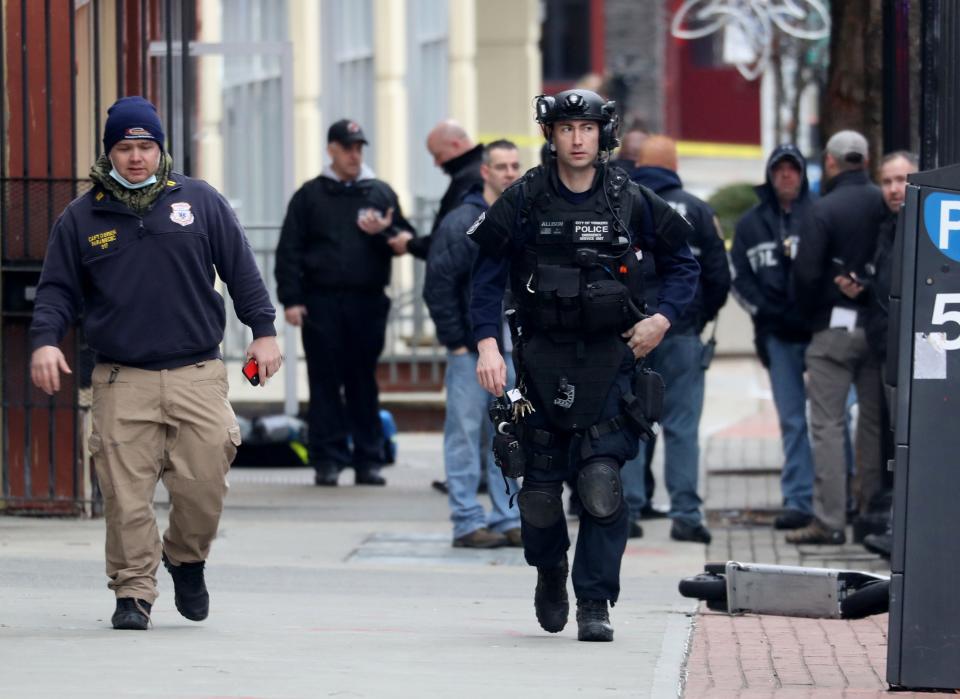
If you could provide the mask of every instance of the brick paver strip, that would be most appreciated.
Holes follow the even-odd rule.
[[[686,669],[684,697],[688,699],[706,698],[710,699],[768,697],[779,699],[860,697],[864,698],[888,696],[885,680],[887,615],[875,616],[860,620],[830,620],[750,615],[731,616],[712,612],[703,607],[696,619],[692,643]],[[958,696],[945,693],[896,693],[896,699]]]
[[[702,604],[695,621],[684,676],[684,696],[688,699],[863,699],[879,697],[956,697],[958,693],[889,693],[885,682],[888,615],[875,616],[860,620],[829,620],[750,615],[731,616],[710,611]],[[706,474],[704,499],[714,542],[707,548],[707,561],[732,561],[854,569],[888,573],[888,563],[852,543],[842,546],[794,546],[786,543],[783,532],[775,531],[771,525],[773,514],[780,505],[779,472],[781,456],[775,413],[769,409],[710,436],[703,451]]]

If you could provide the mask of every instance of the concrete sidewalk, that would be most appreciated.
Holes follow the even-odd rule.
[[[212,598],[210,619],[198,624],[184,620],[173,608],[171,580],[162,569],[152,629],[145,633],[112,631],[109,623],[114,603],[103,573],[103,522],[1,517],[0,522],[0,697],[310,698],[324,696],[353,697],[622,696],[677,697],[694,604],[676,595],[676,580],[703,563],[703,546],[670,546],[665,521],[647,528],[647,538],[630,543],[623,565],[622,598],[612,613],[617,637],[613,644],[578,644],[574,619],[555,637],[540,630],[531,607],[536,572],[524,564],[520,550],[470,551],[451,548],[446,499],[430,489],[429,482],[440,474],[441,435],[400,435],[400,464],[386,471],[388,488],[315,488],[307,469],[234,469],[227,507],[207,571]]]
[[[496,695],[566,697],[874,697],[883,693],[886,616],[853,622],[720,615],[707,612],[677,594],[677,580],[700,571],[705,560],[736,560],[883,569],[884,563],[855,546],[793,548],[768,526],[778,500],[779,442],[765,373],[755,361],[723,359],[710,368],[702,426],[704,486],[714,542],[710,547],[670,542],[667,520],[644,521],[645,538],[629,542],[623,565],[621,602],[611,611],[617,639],[611,644],[578,644],[574,619],[554,637],[538,628],[531,604],[536,575],[517,550],[472,551],[451,548],[446,499],[428,487],[442,472],[440,434],[400,434],[400,463],[387,471],[387,488],[355,488],[344,473],[339,489],[316,489],[308,469],[233,469],[231,493],[208,569],[212,616],[200,625],[185,620],[174,611],[170,578],[162,570],[153,628],[145,633],[112,631],[109,620],[114,604],[103,573],[103,522],[0,517],[0,697],[302,698],[323,697],[487,697]],[[159,518],[167,517],[160,492]]]

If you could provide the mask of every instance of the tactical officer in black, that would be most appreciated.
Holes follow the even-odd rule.
[[[588,90],[572,90],[538,98],[535,113],[554,156],[544,165],[526,172],[468,231],[481,249],[473,273],[472,319],[479,352],[478,380],[491,394],[502,396],[506,381],[506,366],[497,346],[504,290],[509,279],[512,299],[510,311],[518,384],[502,401],[503,413],[515,419],[501,421],[497,440],[498,462],[513,474],[522,469],[523,483],[518,497],[526,561],[539,570],[534,604],[540,625],[552,634],[565,628],[569,610],[566,591],[568,535],[561,500],[563,479],[575,474],[583,507],[572,577],[577,600],[578,640],[612,641],[607,603],[618,599],[620,563],[628,537],[628,515],[624,505],[619,471],[624,462],[637,454],[638,439],[651,434],[662,386],[655,375],[643,374],[634,382],[634,362],[654,349],[694,295],[699,268],[686,244],[687,223],[650,190],[632,183],[624,172],[607,164],[610,151],[617,145],[615,104]],[[641,314],[642,290],[637,283],[638,259],[652,254],[661,284],[658,313],[647,318]]]

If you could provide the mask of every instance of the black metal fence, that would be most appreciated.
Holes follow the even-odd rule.
[[[51,398],[34,387],[30,379],[30,325],[36,288],[51,228],[65,206],[91,186],[84,178],[98,151],[105,108],[116,97],[138,93],[152,99],[166,115],[167,150],[178,153],[180,169],[191,170],[190,133],[195,108],[193,66],[187,49],[196,32],[196,0],[8,0],[0,4],[0,112],[0,347],[0,395],[3,449],[0,455],[0,509],[55,514],[97,513],[99,501],[95,478],[84,462],[84,412],[89,403],[90,359],[79,330],[73,328],[60,345],[74,374],[63,376],[59,393]],[[151,41],[162,42],[165,51],[151,47]]]

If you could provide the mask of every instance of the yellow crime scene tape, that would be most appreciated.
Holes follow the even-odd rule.
[[[682,157],[691,157],[737,159],[763,159],[763,152],[761,146],[757,145],[692,141],[681,141],[677,142],[678,155]],[[521,148],[540,148],[544,141],[541,135],[519,134],[504,134],[484,133],[479,135],[480,142],[485,143],[501,139],[506,139],[511,141]]]

